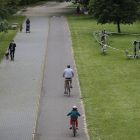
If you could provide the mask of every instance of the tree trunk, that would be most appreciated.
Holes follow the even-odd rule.
[[[117,24],[118,28],[118,33],[121,33],[120,28],[120,22],[118,20]]]

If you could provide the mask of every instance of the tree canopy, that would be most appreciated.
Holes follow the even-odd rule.
[[[138,17],[137,16],[138,7],[139,3],[139,0],[90,0],[89,5],[89,12],[97,19],[98,23],[104,24],[107,23],[112,23],[117,24],[118,28],[118,33],[121,33],[120,26],[120,24],[132,24],[136,21]]]

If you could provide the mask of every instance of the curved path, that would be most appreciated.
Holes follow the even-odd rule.
[[[75,9],[69,9],[63,8],[67,3],[57,4],[53,2],[50,2],[50,6],[47,7],[41,6],[34,8],[28,8],[27,12],[23,13],[31,19],[31,33],[25,33],[25,20],[23,24],[24,29],[22,33],[18,33],[14,40],[17,45],[15,56],[15,61],[12,61],[3,59],[0,65],[0,104],[1,108],[0,119],[1,126],[0,127],[0,140],[29,140],[33,139],[38,140],[68,140],[72,138],[72,133],[69,129],[69,117],[66,116],[69,111],[70,111],[73,104],[77,105],[81,114],[82,114],[82,110],[80,102],[80,95],[79,90],[77,85],[76,76],[73,80],[74,87],[70,98],[63,95],[63,84],[64,80],[61,76],[63,71],[67,64],[67,63],[71,64],[72,68],[75,69],[74,63],[73,56],[71,52],[71,43],[69,39],[69,33],[68,28],[67,21],[65,17],[59,16],[67,13],[71,13],[75,12]],[[84,124],[82,116],[79,120],[79,127],[80,129],[77,135],[76,139],[85,140],[87,139],[84,130]],[[39,99],[41,94],[41,100]],[[44,79],[43,76],[43,71],[44,73]]]

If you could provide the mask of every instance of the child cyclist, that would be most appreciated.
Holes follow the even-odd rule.
[[[70,122],[70,129],[72,129],[72,121],[76,121],[76,129],[78,129],[78,120],[77,120],[79,115],[80,116],[81,116],[77,110],[77,108],[78,107],[74,106],[73,105],[72,110],[70,113],[69,112],[67,116],[71,115],[70,119],[71,117]]]

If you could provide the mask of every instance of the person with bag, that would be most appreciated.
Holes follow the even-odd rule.
[[[76,7],[77,15],[79,18],[79,14],[80,10],[82,10],[80,6],[79,5]]]
[[[14,62],[14,56],[16,44],[15,45],[14,41],[13,39],[9,46],[9,49],[7,50],[10,50],[11,62],[13,60]]]

